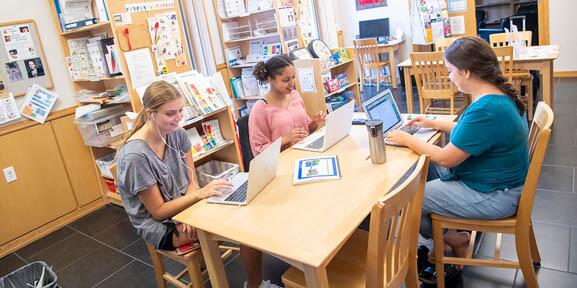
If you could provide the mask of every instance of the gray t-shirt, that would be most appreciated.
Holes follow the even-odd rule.
[[[191,143],[187,136],[186,132],[182,127],[174,132],[168,133],[166,141],[171,148],[166,147],[164,159],[160,159],[152,150],[144,140],[138,139],[130,140],[117,151],[117,183],[123,203],[125,209],[133,226],[137,229],[138,234],[157,248],[166,231],[166,227],[162,222],[155,220],[138,197],[138,193],[147,189],[157,184],[164,200],[168,201],[178,198],[185,194],[189,182],[187,170],[182,157],[191,149]]]

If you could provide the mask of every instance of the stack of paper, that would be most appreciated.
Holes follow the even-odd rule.
[[[248,98],[253,97],[258,97],[259,95],[259,88],[257,79],[253,76],[254,68],[244,68],[243,67],[241,76],[244,96]]]

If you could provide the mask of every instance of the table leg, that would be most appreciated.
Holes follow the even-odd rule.
[[[327,288],[329,287],[328,283],[328,279],[326,269],[324,266],[320,267],[314,267],[306,265],[304,267],[304,271],[306,282],[306,288]]]
[[[404,67],[403,70],[404,78],[405,82],[406,104],[407,102],[407,113],[412,115],[413,111],[413,104],[412,85],[410,71],[410,67]]]
[[[223,262],[219,251],[218,242],[212,239],[212,234],[198,229],[197,232],[199,238],[204,259],[209,275],[210,281],[212,287],[227,288],[229,287],[227,278]]]
[[[391,47],[387,50],[389,50],[389,68],[391,76],[391,82],[392,88],[397,88],[396,68],[395,59],[395,55],[394,50],[396,50],[392,47]]]
[[[543,101],[547,104],[553,109],[554,109],[554,102],[553,87],[552,83],[553,79],[553,61],[546,61],[548,62],[544,63],[543,67],[540,72],[542,79],[543,87],[542,89]]]

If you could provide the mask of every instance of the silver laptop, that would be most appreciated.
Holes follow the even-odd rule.
[[[387,89],[363,103],[363,110],[366,112],[369,119],[378,119],[383,121],[383,130],[385,134],[388,132],[396,129],[404,131],[426,142],[437,132],[437,130],[419,127],[415,125],[408,127],[405,122],[392,95],[391,91]],[[395,143],[386,143],[391,145],[395,145]]]
[[[325,126],[291,147],[297,149],[320,152],[324,152],[339,141],[344,138],[350,133],[352,120],[354,111],[354,100],[352,100],[331,113],[327,115]]]
[[[282,137],[280,137],[270,145],[250,162],[250,168],[248,173],[241,172],[227,180],[233,184],[233,188],[228,191],[223,191],[222,195],[209,197],[207,202],[212,203],[239,205],[246,205],[259,194],[268,183],[273,180],[276,175],[280,153]]]

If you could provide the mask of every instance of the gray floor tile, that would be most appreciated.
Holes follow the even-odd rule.
[[[128,288],[132,287],[137,288],[144,288],[148,287],[152,288],[156,287],[156,283],[155,276],[154,272],[152,268],[141,263],[137,261],[133,261],[127,266],[117,272],[96,286],[96,287],[100,288],[104,288],[108,287],[113,288],[119,287]]]
[[[567,193],[555,192],[544,190],[537,190],[533,208],[533,219],[537,221],[573,226],[577,226],[577,208],[577,194],[573,193]]]
[[[59,283],[64,287],[92,287],[131,262],[133,261],[133,259],[115,250],[102,245],[100,245],[97,249],[90,253],[83,255],[84,256],[72,264],[57,272],[59,279]]]
[[[571,167],[550,166],[544,165],[542,168],[538,185],[538,189],[542,189],[559,191],[566,192],[573,192],[573,168]]]
[[[36,261],[40,260],[45,262],[54,267],[54,269],[58,274],[59,270],[67,266],[71,263],[92,252],[102,245],[94,240],[80,234],[76,234],[56,244],[49,249],[43,251],[32,256],[30,261]]]
[[[553,127],[551,135],[549,142],[550,145],[567,146],[576,146],[575,139],[576,141],[576,127],[575,129],[576,124],[569,121],[560,122],[562,121],[556,122],[560,119],[555,119],[555,124]]]
[[[145,244],[144,240],[140,239],[141,240],[136,241],[122,250],[123,252],[128,254],[131,256],[151,265],[152,265],[152,263],[148,252]]]
[[[569,146],[549,145],[546,156],[544,160],[544,164],[566,166],[577,167],[577,147]]]
[[[478,267],[470,266],[465,268],[461,274],[461,278],[463,283],[462,287],[473,287],[477,288],[490,287],[512,287],[514,283],[516,274],[516,269],[504,269],[485,267]]]
[[[577,274],[567,272],[563,272],[555,270],[544,268],[540,268],[537,272],[537,280],[541,288],[542,287],[567,288],[575,288],[577,285]],[[515,282],[515,287],[526,287],[523,275],[520,269],[518,274],[517,272],[517,278]]]
[[[27,264],[27,263],[15,255],[14,254],[10,254],[0,259],[0,278],[10,273]]]
[[[568,271],[573,273],[577,273],[577,227],[575,227],[571,229],[571,233],[570,252],[570,256],[569,267]]]
[[[128,219],[125,219],[95,235],[94,238],[107,244],[117,249],[121,250],[125,248],[132,243],[140,238],[136,231]]]
[[[25,259],[30,259],[33,255],[43,251],[60,242],[76,234],[77,233],[68,227],[64,227],[32,243],[20,249],[15,252],[17,254],[21,257]]]
[[[108,205],[80,219],[70,225],[69,226],[77,230],[90,236],[93,236],[107,229],[123,220],[128,219],[126,213],[123,208],[115,205]]]

